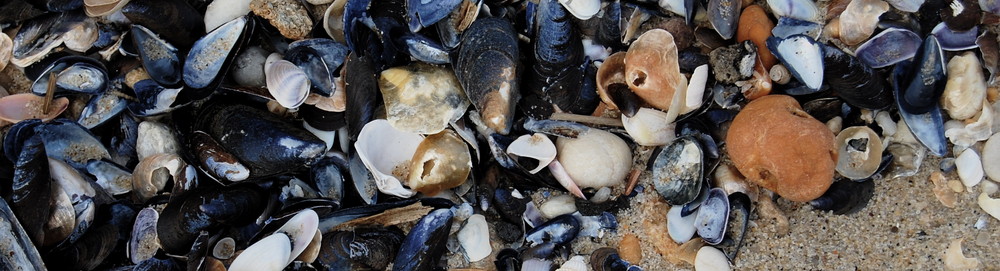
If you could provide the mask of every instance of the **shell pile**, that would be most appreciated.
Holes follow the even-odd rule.
[[[689,268],[728,271],[737,262],[744,240],[758,216],[788,227],[772,196],[792,204],[844,215],[863,210],[883,181],[915,175],[928,155],[946,161],[930,176],[934,196],[951,209],[962,192],[973,191],[983,212],[1000,220],[1000,199],[994,198],[1000,175],[1000,56],[998,34],[1000,0],[764,0],[659,0],[4,0],[0,5],[0,121],[3,157],[0,165],[0,270],[444,270],[662,270],[650,256]],[[640,219],[649,236],[619,235],[621,213],[630,206],[649,211]],[[980,261],[963,256],[958,239],[943,260],[950,267],[977,268]]]

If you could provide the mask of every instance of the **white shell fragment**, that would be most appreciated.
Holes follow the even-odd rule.
[[[243,251],[239,255],[232,263],[228,270],[229,271],[281,271],[286,265],[292,249],[290,240],[286,234],[273,234],[258,241]]]
[[[590,270],[583,256],[578,255],[573,257],[561,265],[556,271],[585,271]]]
[[[690,240],[694,235],[696,231],[695,222],[697,212],[690,214],[687,216],[681,216],[683,205],[673,205],[667,213],[667,224],[668,234],[675,243],[682,244]]]
[[[980,183],[984,176],[983,165],[978,154],[972,149],[966,149],[956,158],[955,162],[958,174],[963,184],[967,187],[972,187]]]
[[[953,240],[945,252],[943,259],[946,270],[974,270],[978,268],[981,262],[976,258],[968,258],[963,255],[961,243],[964,239],[960,238],[959,239]]]
[[[319,219],[317,213],[311,209],[306,209],[298,213],[291,218],[274,233],[274,235],[286,235],[290,238],[291,244],[291,249],[285,265],[289,264],[303,252],[310,244],[313,240],[319,224]]]
[[[570,195],[559,195],[551,198],[546,201],[539,207],[539,210],[544,218],[550,219],[560,215],[573,213],[577,211],[574,197]]]
[[[978,196],[977,201],[978,205],[988,214],[996,219],[1000,220],[1000,199],[992,198],[986,193],[982,193]]]
[[[558,138],[556,142],[558,160],[578,186],[582,188],[590,187],[597,188],[617,185],[622,183],[629,172],[632,164],[632,152],[624,140],[609,132],[598,129],[589,129],[589,131],[581,134],[576,138]]]
[[[406,168],[423,138],[418,134],[401,131],[394,128],[385,119],[379,119],[370,122],[363,127],[356,142],[355,147],[359,157],[375,178],[378,189],[384,193],[404,198],[412,197],[416,192],[404,187],[400,180],[405,178],[410,170]]]
[[[819,10],[813,1],[809,0],[766,0],[775,17],[787,17],[802,20],[816,22],[820,21]]]
[[[643,146],[660,146],[665,145],[673,141],[676,137],[674,131],[676,125],[667,121],[667,113],[655,109],[647,108],[640,108],[632,117],[628,117],[622,113],[621,117],[624,128],[636,143]]]
[[[986,97],[986,85],[985,78],[982,71],[982,66],[975,53],[969,52],[954,57],[947,63],[948,78],[940,102],[941,106],[948,114],[953,119],[962,120],[972,118],[983,109],[983,102]]]
[[[995,134],[988,139],[985,144],[982,151],[982,160],[984,164],[991,161],[993,162],[1000,161],[1000,133]],[[990,179],[994,181],[1000,181],[1000,167],[996,166],[989,166],[984,168],[985,175]]]
[[[230,21],[249,13],[251,0],[217,0],[211,2],[206,9],[204,18],[205,24],[205,31],[210,32],[216,28]]]
[[[695,68],[688,83],[689,83],[686,91],[684,107],[680,114],[687,114],[701,107],[703,102],[707,82],[709,71],[708,64],[704,64]]]
[[[269,92],[279,104],[286,108],[292,109],[297,108],[304,103],[310,92],[311,84],[305,71],[291,62],[286,60],[278,60],[274,62],[266,64],[265,73],[267,88]]]
[[[966,148],[980,141],[988,139],[992,134],[994,130],[992,126],[994,126],[995,110],[985,99],[980,101],[982,111],[972,119],[965,121],[961,121],[953,119],[946,122],[946,126],[945,136],[957,147]],[[948,124],[950,123],[957,124],[951,128]]]
[[[468,258],[469,262],[476,262],[484,259],[492,253],[492,247],[490,241],[490,235],[488,223],[483,215],[476,214],[469,217],[464,227],[458,232],[458,239]]]
[[[559,0],[559,3],[563,5],[573,16],[581,20],[587,20],[591,18],[595,15],[600,11],[602,5],[600,0]]]
[[[713,271],[711,270],[720,271],[731,270],[728,258],[721,250],[711,246],[704,246],[698,250],[694,263],[695,270],[702,271]]]
[[[538,165],[534,169],[530,169],[529,173],[534,174],[540,171],[546,167],[555,159],[557,153],[555,145],[546,135],[540,133],[536,133],[532,135],[522,135],[509,145],[506,151],[509,155],[517,157],[530,158],[538,161]]]

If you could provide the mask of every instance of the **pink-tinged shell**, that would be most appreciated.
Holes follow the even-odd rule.
[[[53,99],[48,112],[43,112],[44,97],[28,93],[5,96],[7,97],[0,98],[0,119],[10,122],[17,122],[28,119],[41,119],[46,122],[55,118],[68,108],[69,101],[66,97]]]

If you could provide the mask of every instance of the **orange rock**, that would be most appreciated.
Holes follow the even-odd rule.
[[[625,81],[633,92],[651,106],[668,112],[675,91],[685,91],[687,87],[687,78],[680,72],[678,60],[678,51],[672,34],[662,29],[654,29],[644,33],[630,45],[624,60],[625,66]]]
[[[618,248],[619,254],[621,258],[633,264],[639,265],[641,262],[643,256],[639,240],[635,235],[631,234],[626,234],[619,243]]]
[[[655,251],[662,256],[663,260],[675,264],[682,264],[685,262],[679,257],[678,252],[679,245],[670,238],[666,229],[667,225],[666,212],[670,207],[661,196],[654,194],[647,194],[647,200],[642,202],[642,216],[646,218],[641,221],[646,234],[644,238],[648,240],[652,244]]]
[[[815,199],[822,195],[832,183],[837,159],[837,153],[834,147],[834,135],[825,125],[805,112],[794,98],[784,95],[768,95],[752,101],[735,117],[728,132],[726,140],[731,159],[742,174],[755,183],[793,201],[803,202]]]
[[[757,47],[760,60],[768,70],[779,61],[776,58],[767,48],[765,42],[768,37],[771,36],[771,32],[775,25],[768,16],[764,9],[757,5],[751,5],[744,9],[740,16],[737,32],[737,41],[741,42],[747,40],[751,40]]]

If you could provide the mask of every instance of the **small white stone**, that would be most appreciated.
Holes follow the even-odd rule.
[[[474,262],[482,260],[492,253],[492,247],[489,238],[490,234],[488,226],[484,216],[480,214],[470,216],[466,223],[466,224],[458,234],[458,238],[470,262]]]
[[[982,151],[982,160],[984,164],[988,164],[989,162],[993,162],[1000,161],[1000,132],[991,136],[986,142]],[[989,167],[984,167],[985,175],[989,177],[992,180],[996,181],[1000,181],[1000,166],[987,166]]]
[[[136,145],[137,156],[140,161],[147,157],[161,153],[175,154],[179,156],[181,147],[171,128],[165,124],[149,121],[144,121],[139,124]]]
[[[982,70],[982,66],[975,53],[969,52],[951,58],[947,65],[948,77],[947,82],[940,100],[941,107],[947,112],[952,119],[962,120],[971,118],[977,114],[983,107],[983,101],[986,97],[986,91],[987,87]]]
[[[990,195],[996,193],[1000,188],[997,184],[993,182],[988,180],[984,180],[982,183],[982,192],[987,194]]]
[[[668,233],[673,240],[679,244],[685,243],[691,239],[696,231],[696,228],[694,224],[697,212],[691,214],[685,217],[681,216],[682,205],[676,205],[671,207],[667,214],[668,229]]]
[[[711,246],[704,246],[697,252],[694,263],[695,270],[700,271],[711,271],[713,270],[720,271],[732,270],[727,257],[721,250]]]
[[[555,196],[544,202],[539,208],[539,210],[543,216],[548,219],[561,215],[566,214],[572,213],[577,211],[575,204],[575,200],[573,196],[566,194],[568,195],[563,195]]]
[[[979,156],[973,149],[966,149],[956,158],[955,162],[959,176],[964,185],[968,187],[972,187],[980,183],[984,176],[983,166]]]
[[[623,183],[632,166],[632,151],[624,140],[609,132],[598,129],[591,129],[575,138],[558,138],[556,142],[557,154],[557,160],[576,184],[581,188],[595,188],[616,186]]]
[[[600,204],[610,199],[611,193],[611,189],[607,187],[602,187],[604,188],[599,189],[590,199],[591,202]]]

